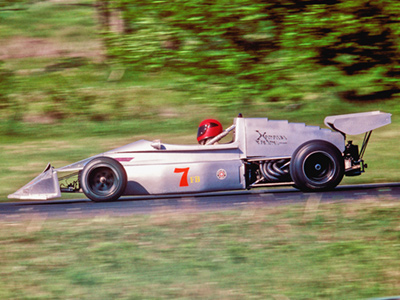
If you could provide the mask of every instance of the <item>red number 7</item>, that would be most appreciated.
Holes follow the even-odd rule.
[[[175,168],[174,173],[183,173],[181,178],[179,186],[181,187],[188,186],[189,186],[188,181],[188,172],[190,168],[189,167],[187,168]]]

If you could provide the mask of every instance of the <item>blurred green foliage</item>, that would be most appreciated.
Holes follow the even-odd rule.
[[[85,122],[105,125],[100,128],[118,128],[119,132],[129,132],[132,126],[141,132],[168,132],[181,126],[188,128],[211,116],[228,122],[240,112],[249,117],[266,117],[322,125],[321,111],[325,115],[381,109],[395,114],[400,111],[396,95],[398,91],[399,9],[397,3],[386,0],[376,1],[316,1],[294,0],[265,2],[260,0],[232,1],[134,1],[82,0],[70,1],[30,0],[0,9],[0,42],[4,63],[1,67],[0,136],[8,138],[20,134],[37,137],[45,131],[32,129],[47,124],[53,133],[59,129],[62,134],[77,134],[75,127],[65,123]]]
[[[19,6],[26,4],[43,1],[46,1],[44,0],[0,0],[0,9],[9,9],[14,10],[23,9]]]
[[[3,67],[4,63],[0,60],[0,110],[8,108],[11,105],[9,97],[8,97],[12,87],[14,79],[13,77],[13,73],[9,70]]]
[[[25,0],[1,0],[0,3],[0,7],[5,7],[13,5],[17,3],[23,3],[28,1]]]
[[[231,97],[225,97],[229,103],[236,103],[238,95],[242,104],[254,96],[270,101],[278,101],[287,98],[296,101],[305,99],[309,93],[332,89],[344,100],[364,101],[386,99],[400,92],[400,71],[399,67],[400,51],[399,28],[400,2],[390,0],[357,0],[353,1],[339,0],[289,0],[285,1],[241,0],[219,1],[197,0],[119,0],[115,1],[100,1],[104,4],[109,2],[108,12],[118,10],[122,13],[124,23],[123,32],[110,31],[107,37],[109,55],[118,61],[146,71],[165,69],[179,71],[194,81],[216,84]]]

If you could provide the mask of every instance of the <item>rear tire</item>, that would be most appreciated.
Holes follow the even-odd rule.
[[[295,151],[292,157],[290,167],[290,174],[296,187],[303,191],[317,191],[330,190],[336,187],[342,180],[344,173],[344,161],[341,152],[332,144],[328,142],[320,140],[315,140],[303,144]]]
[[[98,202],[112,201],[116,200],[124,193],[127,182],[127,176],[124,167],[117,161],[108,157],[99,157],[93,159],[85,166],[80,175],[80,184],[84,194],[93,201]]]

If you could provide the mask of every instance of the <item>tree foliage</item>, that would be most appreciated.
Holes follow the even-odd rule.
[[[231,0],[227,1],[191,0],[119,0],[109,3],[109,8],[122,11],[125,27],[124,34],[109,33],[107,41],[110,56],[122,62],[144,70],[157,70],[166,68],[186,74],[193,79],[216,83],[231,89],[238,90],[244,94],[258,95],[273,100],[285,91],[294,98],[297,92],[306,92],[334,85],[344,98],[355,100],[370,100],[388,97],[399,92],[399,77],[400,44],[399,33],[400,5],[398,1],[386,0],[270,0]],[[353,87],[350,82],[357,83]]]

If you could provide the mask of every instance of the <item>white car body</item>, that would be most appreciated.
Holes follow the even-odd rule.
[[[365,171],[362,158],[372,130],[391,123],[391,114],[376,111],[372,112],[327,117],[324,122],[330,129],[285,121],[270,120],[266,118],[235,118],[233,125],[207,145],[174,145],[153,141],[140,140],[132,143],[63,167],[55,169],[49,165],[42,174],[13,194],[8,198],[25,199],[48,199],[60,197],[62,192],[75,192],[82,191],[93,201],[106,201],[115,200],[124,195],[142,195],[188,193],[245,189],[262,186],[285,185],[294,185],[303,190],[322,190],[334,188],[344,175],[358,175]],[[346,135],[354,135],[366,133],[363,145],[359,153],[357,146],[345,143]],[[228,133],[233,130],[232,142],[223,144],[213,144]],[[62,173],[66,173],[67,177],[58,177]]]

